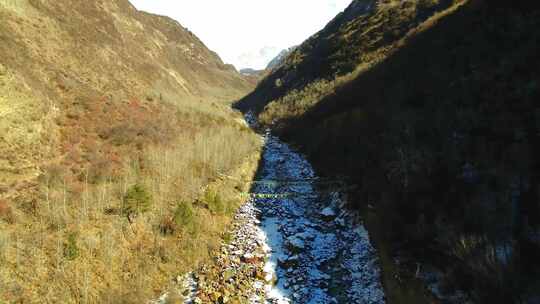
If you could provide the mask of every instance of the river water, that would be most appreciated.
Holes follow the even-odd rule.
[[[381,285],[377,254],[370,242],[368,233],[357,217],[344,210],[344,201],[336,183],[318,178],[309,162],[299,153],[275,137],[267,133],[264,138],[265,146],[257,180],[253,185],[251,191],[254,197],[250,203],[260,212],[260,237],[267,248],[268,258],[265,267],[265,273],[274,278],[266,286],[266,303],[300,303],[304,304],[333,303],[385,303],[383,289]]]

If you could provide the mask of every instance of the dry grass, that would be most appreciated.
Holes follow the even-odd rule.
[[[201,202],[207,185],[217,185],[224,204],[234,209],[239,197],[232,189],[239,185],[218,180],[220,173],[250,175],[254,170],[259,145],[255,134],[237,121],[242,118],[228,108],[227,102],[243,95],[252,86],[230,67],[225,65],[191,33],[170,19],[139,12],[126,0],[112,1],[75,1],[0,0],[0,58],[0,225],[0,302],[21,303],[137,303],[158,293],[177,274],[185,271],[208,259],[210,249],[216,245],[230,218],[229,214],[214,214]],[[126,190],[140,183],[151,199],[150,210],[133,218],[131,223],[122,212],[122,203]],[[174,223],[165,235],[161,226],[171,218],[181,201],[193,204],[193,225],[190,231]]]
[[[15,303],[116,303],[132,299],[150,298],[168,285],[170,279],[208,260],[209,254],[217,245],[230,220],[230,214],[214,214],[196,200],[202,200],[209,185],[223,197],[225,203],[231,210],[238,206],[241,197],[235,188],[239,182],[218,180],[220,173],[232,174],[247,181],[256,168],[256,156],[259,146],[257,136],[244,126],[234,123],[226,123],[216,130],[214,125],[189,136],[179,136],[171,145],[151,147],[143,152],[142,156],[125,164],[120,178],[95,185],[84,182],[80,194],[64,181],[43,184],[43,195],[31,217],[20,210],[16,210],[17,223],[1,222],[0,248],[3,267],[0,273],[1,292],[0,299]],[[137,182],[152,194],[151,211],[137,217],[132,224],[121,214],[122,198],[129,187]],[[173,234],[163,234],[160,225],[165,218],[173,216],[177,206],[180,202],[194,202],[194,224],[188,229],[177,226]],[[10,210],[2,201],[2,220]]]
[[[116,132],[117,139],[141,130],[155,133],[162,121],[140,119],[132,123],[127,119],[138,112],[142,117],[153,118],[160,112],[175,112],[177,107],[188,113],[205,112],[215,116],[223,116],[220,107],[246,93],[253,86],[202,44],[198,38],[171,19],[138,12],[127,0],[86,2],[26,0],[0,0],[0,32],[4,33],[0,39],[0,148],[0,187],[10,187],[10,193],[1,196],[12,197],[21,194],[11,190],[19,183],[35,180],[43,168],[56,163],[62,158],[76,171],[82,169],[87,155],[97,167],[126,154],[115,147],[122,143],[115,139],[113,148],[102,146],[103,140],[97,136]],[[83,150],[94,146],[95,153]],[[111,171],[117,170],[118,166],[110,166]],[[148,130],[141,129],[145,125],[149,125]],[[140,109],[132,108],[138,104]]]

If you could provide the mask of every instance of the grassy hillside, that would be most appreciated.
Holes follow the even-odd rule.
[[[240,114],[230,111],[230,102],[246,93],[253,86],[200,42],[195,36],[173,20],[137,11],[127,0],[94,1],[0,0],[0,265],[0,303],[138,303],[164,290],[174,276],[189,270],[208,260],[210,251],[217,245],[234,209],[241,201],[242,184],[219,179],[224,173],[247,181],[255,170],[259,142],[255,134],[242,123]]]
[[[540,271],[536,258],[540,252],[539,151],[538,99],[539,95],[539,6],[525,1],[511,4],[503,1],[465,1],[451,6],[393,36],[392,26],[382,26],[379,37],[395,37],[394,42],[387,40],[375,59],[352,61],[354,71],[342,78],[339,72],[328,78],[298,72],[294,81],[285,80],[286,88],[268,89],[262,85],[239,107],[261,111],[260,119],[268,124],[272,123],[283,137],[297,144],[325,175],[347,175],[359,188],[351,202],[356,208],[362,209],[381,246],[401,257],[401,265],[410,265],[398,274],[403,278],[415,277],[416,261],[425,269],[436,268],[442,294],[463,290],[477,303],[517,303],[538,296]],[[295,54],[305,60],[323,60],[324,56],[306,51],[307,46],[316,51],[329,41],[318,34]],[[383,6],[358,20],[372,20],[366,24],[346,23],[358,32],[370,32],[371,24],[383,19]],[[406,303],[401,296],[392,294],[393,283],[385,273],[389,302]],[[362,53],[370,57],[369,44],[380,41],[375,37],[358,41],[363,47]],[[401,15],[402,11],[388,7],[387,15]],[[282,79],[283,69],[266,79]],[[335,37],[348,37],[339,29]],[[385,4],[404,5],[401,0]],[[389,18],[381,24],[392,24]],[[295,61],[294,53],[288,60]]]

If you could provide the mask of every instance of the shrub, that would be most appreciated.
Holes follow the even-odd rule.
[[[165,216],[167,217],[163,217],[159,225],[159,229],[162,234],[165,235],[171,235],[175,233],[176,229],[176,225],[174,221],[174,219],[169,216]]]
[[[213,191],[206,191],[204,200],[206,203],[208,208],[212,213],[217,214],[221,214],[225,213],[226,209],[225,203],[224,203],[219,194]]]
[[[187,229],[191,231],[194,226],[194,220],[195,214],[194,209],[192,203],[188,202],[182,202],[178,204],[178,205],[172,217],[171,216],[167,216],[162,219],[159,227],[162,234],[167,235],[171,235],[175,233],[178,228]]]
[[[79,256],[80,252],[77,243],[77,237],[76,233],[72,232],[73,233],[69,233],[66,241],[64,244],[64,256],[66,259],[71,261],[76,259]]]
[[[223,238],[223,242],[226,244],[230,244],[233,239],[233,234],[229,232],[225,232],[222,237]]]
[[[116,178],[115,169],[115,159],[114,155],[110,154],[101,154],[96,151],[90,151],[85,155],[88,161],[88,165],[86,169],[83,174],[85,180],[86,180],[91,184],[97,184],[105,181],[108,179]]]
[[[0,220],[3,220],[11,224],[15,222],[14,217],[12,209],[7,202],[8,201],[3,200],[0,200]]]
[[[40,178],[42,182],[49,186],[58,185],[62,184],[66,177],[66,176],[68,169],[60,164],[51,164],[45,167],[44,168],[44,172],[42,176]]]
[[[175,211],[174,218],[174,223],[178,226],[184,227],[188,227],[192,225],[194,220],[194,210],[191,202],[182,202],[180,203],[179,203]]]
[[[149,211],[152,203],[152,199],[150,193],[146,190],[144,186],[140,184],[135,184],[129,188],[123,198],[123,206],[122,210],[124,215],[126,215],[131,222],[132,217],[139,214]]]
[[[103,135],[104,138],[110,138],[111,143],[115,146],[119,146],[126,145],[132,142],[136,139],[137,135],[137,130],[128,124],[124,123],[119,125],[118,125],[109,129],[107,134]]]
[[[491,240],[484,236],[463,236],[454,246],[451,251],[457,262],[451,268],[446,279],[449,285],[462,290],[471,289],[471,296],[480,303],[512,303],[512,300],[519,296],[521,289],[524,284],[523,279],[518,272],[519,258],[515,247],[510,243],[498,243]]]

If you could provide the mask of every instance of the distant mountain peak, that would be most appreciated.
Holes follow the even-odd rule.
[[[285,60],[297,47],[298,46],[294,46],[287,49],[282,50],[276,57],[269,62],[266,68],[266,70],[273,70],[281,65],[282,65]]]
[[[244,68],[239,71],[242,75],[247,76],[257,76],[263,73],[265,71],[263,70],[258,70],[251,68]]]

